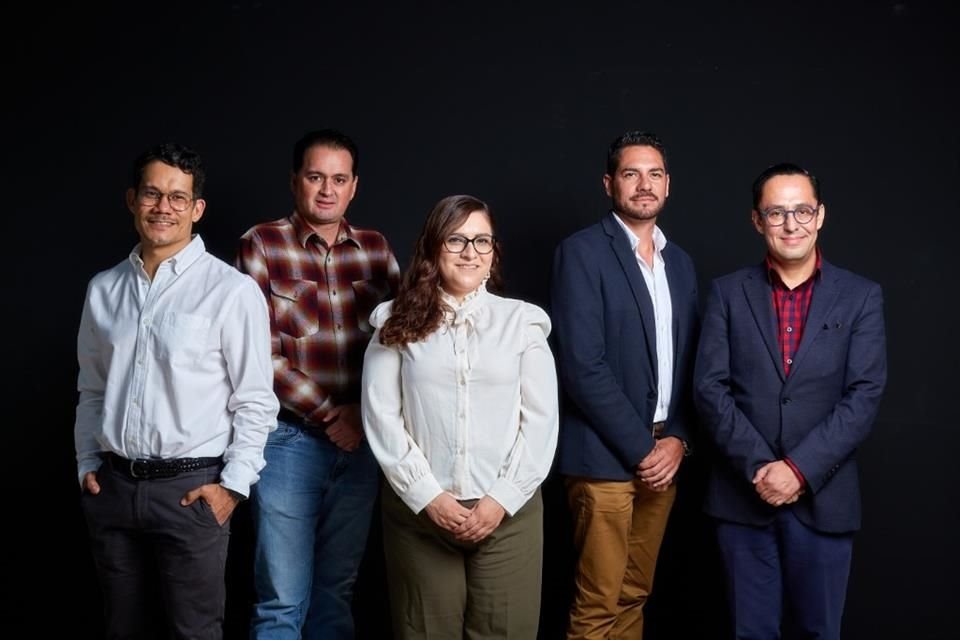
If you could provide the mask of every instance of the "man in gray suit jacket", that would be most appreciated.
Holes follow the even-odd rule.
[[[784,607],[789,624],[805,638],[838,639],[851,559],[853,532],[860,527],[860,501],[855,452],[871,430],[886,380],[886,351],[880,286],[823,260],[816,242],[826,214],[816,177],[798,166],[783,163],[766,169],[754,182],[752,221],[768,245],[765,262],[715,280],[708,297],[694,375],[695,399],[716,452],[706,498],[706,512],[716,519],[718,540],[726,572],[736,638],[780,639]]]
[[[692,260],[682,249],[668,241],[656,222],[669,193],[670,180],[663,146],[653,134],[628,132],[610,145],[604,184],[613,209],[597,223],[566,238],[556,250],[552,294],[552,308],[560,376],[565,394],[560,434],[559,470],[565,477],[578,551],[575,598],[571,611],[567,640],[620,638],[640,639],[643,631],[643,608],[652,588],[655,565],[676,490],[675,477],[687,448],[693,411],[690,385],[697,326],[697,285]]]

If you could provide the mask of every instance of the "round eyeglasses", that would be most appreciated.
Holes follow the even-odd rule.
[[[767,224],[774,227],[781,226],[785,223],[788,216],[792,214],[797,224],[806,224],[812,221],[816,216],[819,210],[819,206],[815,207],[808,205],[801,205],[790,211],[781,207],[776,207],[759,212],[765,219]]]

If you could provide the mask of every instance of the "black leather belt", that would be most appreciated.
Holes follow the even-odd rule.
[[[104,456],[105,461],[115,470],[133,479],[144,480],[173,477],[182,473],[223,465],[222,457],[209,457],[162,459],[128,459],[111,452]]]
[[[661,435],[665,426],[665,421],[661,421],[652,423],[652,427],[651,431],[655,438]]]

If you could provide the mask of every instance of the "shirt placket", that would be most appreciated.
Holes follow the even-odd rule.
[[[130,403],[127,409],[127,419],[124,434],[124,448],[133,458],[145,453],[145,439],[143,435],[145,430],[144,407],[148,363],[150,359],[149,348],[149,340],[152,332],[156,331],[156,310],[159,294],[166,286],[164,282],[168,277],[169,265],[161,263],[152,281],[141,269],[137,276],[137,291],[141,309],[139,316],[134,356],[134,367],[130,390]]]
[[[348,377],[346,357],[347,351],[347,339],[344,320],[343,295],[341,291],[338,271],[334,248],[330,247],[327,251],[323,263],[324,271],[327,287],[328,302],[330,311],[336,355],[336,364],[334,378],[336,387],[342,389],[348,384]]]
[[[455,327],[454,336],[454,348],[456,368],[457,387],[456,400],[456,422],[454,460],[453,469],[453,494],[463,496],[468,483],[467,442],[470,410],[469,403],[467,340],[467,328],[466,323],[462,323]]]

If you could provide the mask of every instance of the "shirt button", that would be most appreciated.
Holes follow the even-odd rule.
[[[337,294],[337,293],[335,290],[331,292],[331,295],[335,297]]]
[[[793,331],[792,327],[788,326],[787,328],[786,326],[786,332],[791,333]]]
[[[788,365],[792,365],[793,361],[792,358],[787,358],[786,362]]]

